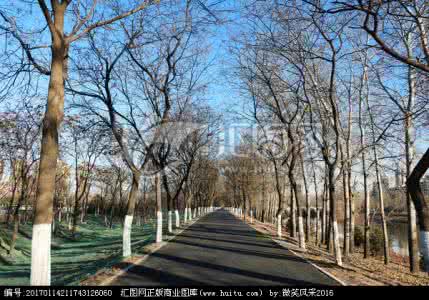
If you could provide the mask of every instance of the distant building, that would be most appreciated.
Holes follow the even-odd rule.
[[[394,180],[394,186],[390,186],[388,177],[384,176],[381,178],[382,184],[383,192],[385,196],[385,207],[397,208],[401,207],[405,208],[405,198],[406,190],[405,179],[405,175],[403,171],[399,168],[399,165],[397,165],[392,183]],[[421,180],[420,185],[423,194],[427,197],[429,197],[429,174]],[[378,188],[377,181],[375,180],[372,185],[372,188],[370,194],[371,198],[374,203],[378,204],[379,193]]]
[[[374,200],[378,201],[379,195],[379,191],[377,181],[374,181],[372,187],[371,195]],[[381,176],[381,181],[383,192],[385,193],[390,191],[389,181],[388,177],[384,176],[382,178]]]
[[[396,165],[395,178],[395,187],[400,187],[402,186],[401,177],[401,171],[399,167],[399,164]]]
[[[427,176],[423,178],[420,184],[420,185],[422,192],[425,196],[429,196],[429,176]]]

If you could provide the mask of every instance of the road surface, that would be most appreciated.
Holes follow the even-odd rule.
[[[287,286],[292,285],[338,285],[338,283],[305,261],[261,234],[226,210],[218,210],[201,218],[159,250],[151,255],[139,265],[135,266],[112,282],[113,285],[174,286],[193,286],[197,285],[230,286],[275,285]]]

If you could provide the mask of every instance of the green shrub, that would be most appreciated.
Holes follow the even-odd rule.
[[[359,226],[355,226],[354,231],[354,243],[356,247],[361,247],[363,245],[364,241],[364,237],[363,228]]]
[[[371,229],[370,234],[370,251],[372,255],[376,256],[381,255],[383,254],[384,240],[383,233],[381,229],[377,227]]]

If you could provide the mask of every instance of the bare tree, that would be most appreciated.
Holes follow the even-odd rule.
[[[416,69],[427,75],[429,71],[429,49],[427,23],[427,19],[429,8],[428,2],[415,0],[409,1],[398,0],[393,2],[368,0],[367,1],[357,0],[355,1],[332,1],[334,5],[325,11],[332,13],[344,13],[357,12],[359,16],[360,26],[371,38],[376,43],[376,47],[398,62],[409,66],[410,86],[410,97],[415,97],[415,87],[413,83]],[[418,270],[417,242],[416,229],[415,210],[414,206],[422,207],[420,198],[415,198],[407,196],[408,201],[409,235],[409,248],[410,268],[413,273]],[[412,129],[410,111],[406,119],[406,140],[407,148],[406,152],[407,162],[407,177],[411,174],[410,166],[411,162],[410,151],[412,151],[409,146],[411,138],[409,134]],[[412,183],[408,180],[407,188],[418,186],[418,182]],[[407,190],[409,194],[416,194],[416,191]],[[392,30],[384,30],[385,26],[389,26]],[[425,215],[418,211],[417,216],[424,216]],[[425,222],[419,217],[419,223]],[[412,101],[407,102],[412,106]],[[412,177],[413,180],[418,177]]]
[[[24,102],[24,105],[16,107],[15,111],[10,113],[8,120],[2,120],[1,133],[3,139],[2,148],[8,148],[7,152],[13,155],[12,164],[11,166],[14,180],[11,204],[13,203],[18,183],[20,183],[19,194],[18,198],[13,210],[13,231],[10,244],[9,254],[13,256],[15,248],[19,227],[21,221],[21,211],[24,207],[26,213],[29,209],[27,198],[29,197],[31,184],[31,175],[35,173],[34,168],[39,159],[38,154],[38,146],[36,142],[39,137],[40,131],[40,107],[33,107],[30,103]]]
[[[39,0],[38,3],[48,28],[50,41],[46,38],[47,44],[37,45],[31,45],[24,39],[23,34],[26,30],[19,27],[24,24],[17,24],[15,16],[11,16],[2,10],[0,14],[2,21],[1,29],[11,34],[20,46],[25,54],[25,58],[37,72],[49,76],[49,84],[46,110],[43,122],[41,151],[37,189],[37,196],[33,229],[32,250],[32,262],[31,285],[50,285],[50,242],[54,192],[55,186],[55,173],[58,155],[58,132],[63,119],[64,109],[64,81],[68,75],[69,50],[73,42],[80,40],[93,30],[113,23],[140,11],[151,5],[153,1],[146,1],[135,7],[122,12],[111,9],[106,5],[101,5],[95,0],[87,6],[83,3],[78,2],[74,5],[72,10],[67,10],[72,0],[54,0],[49,7],[44,0]],[[40,59],[34,53],[41,49],[50,49],[51,54],[50,67],[44,66]],[[112,18],[104,19],[100,10],[106,10],[114,14]],[[36,30],[33,34],[44,34],[43,30]],[[71,28],[67,34],[66,29],[72,24]]]

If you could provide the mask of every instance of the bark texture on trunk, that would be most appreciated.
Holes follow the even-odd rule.
[[[332,167],[332,165],[330,169],[329,167],[329,192],[330,210],[333,240],[334,251],[337,265],[342,267],[342,254],[340,249],[339,236],[337,221],[336,212],[337,208],[336,204],[336,200],[334,199],[335,195],[335,188],[334,171]]]
[[[414,128],[412,120],[412,111],[413,111],[416,99],[416,70],[410,66],[408,68],[408,101],[404,110],[405,151],[406,161],[406,175],[407,179],[410,177],[414,156],[415,149],[414,140],[415,139]],[[416,212],[413,202],[411,198],[409,189],[407,184],[407,191],[406,195],[408,215],[408,244],[410,268],[410,272],[416,272],[419,268],[417,237]],[[409,41],[409,45],[413,42]],[[406,38],[409,39],[410,35]],[[410,51],[409,47],[407,51]]]

